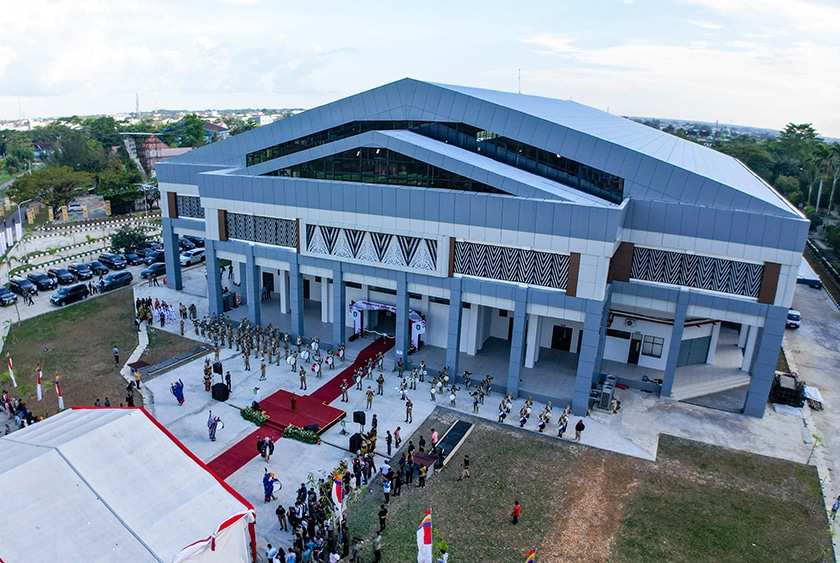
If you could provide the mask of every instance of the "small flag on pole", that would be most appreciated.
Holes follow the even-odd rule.
[[[59,410],[63,410],[65,408],[64,403],[63,397],[61,391],[59,381],[59,374],[60,373],[56,372],[55,377],[55,387],[58,399]]]
[[[17,387],[16,379],[14,373],[13,368],[13,364],[11,356],[9,352],[7,352],[7,363],[10,377],[12,381],[14,387]]]
[[[525,558],[525,563],[535,563],[536,559],[536,548],[535,548],[528,552],[529,553],[524,554]]]
[[[417,529],[418,563],[432,563],[433,559],[432,540],[432,530],[431,509],[427,509],[423,520]]]
[[[37,370],[37,401],[43,401],[42,386],[41,380],[42,376],[42,371],[41,367],[40,362],[38,362],[36,372]]]

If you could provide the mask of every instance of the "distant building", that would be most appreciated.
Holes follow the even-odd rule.
[[[155,175],[155,168],[158,163],[183,154],[192,150],[192,147],[169,147],[154,134],[138,133],[127,133],[123,135],[126,148],[130,156],[140,167],[144,180]]]

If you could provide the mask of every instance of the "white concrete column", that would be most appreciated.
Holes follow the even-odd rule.
[[[329,313],[330,309],[329,304],[329,288],[328,279],[322,276],[320,286],[321,300],[321,323],[329,323]]]
[[[526,338],[525,365],[526,368],[533,368],[538,358],[540,325],[542,316],[533,314],[528,314],[528,324]]]
[[[742,323],[740,328],[739,333],[738,347],[742,349],[746,346],[747,335],[749,330],[749,325],[744,324]]]
[[[712,331],[709,348],[706,361],[707,364],[712,364],[715,356],[718,343],[721,325],[720,321],[713,324]]]
[[[480,335],[480,319],[483,307],[473,303],[469,309],[464,309],[462,313],[461,351],[474,357],[479,349]]]
[[[744,355],[741,370],[745,372],[749,372],[751,368],[751,364],[757,339],[758,332],[757,327],[750,325],[749,328],[744,351]]]
[[[289,285],[288,272],[284,270],[280,270],[278,274],[275,275],[275,287],[280,297],[280,310],[281,314],[290,314],[290,289]]]

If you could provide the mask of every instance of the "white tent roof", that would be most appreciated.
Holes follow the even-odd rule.
[[[94,408],[69,410],[0,439],[0,487],[7,510],[0,511],[0,526],[4,538],[0,545],[0,561],[171,561],[185,557],[184,547],[216,535],[222,523],[239,514],[225,531],[225,542],[217,535],[216,550],[197,560],[194,547],[190,560],[229,561],[248,560],[247,522],[253,522],[253,507],[210,472],[143,409]]]

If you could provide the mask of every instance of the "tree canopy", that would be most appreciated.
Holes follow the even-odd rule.
[[[29,199],[40,198],[42,202],[48,206],[55,207],[67,204],[78,193],[91,185],[93,179],[91,173],[75,171],[71,168],[66,166],[48,166],[22,176],[9,187],[7,193],[14,202],[21,202]]]

